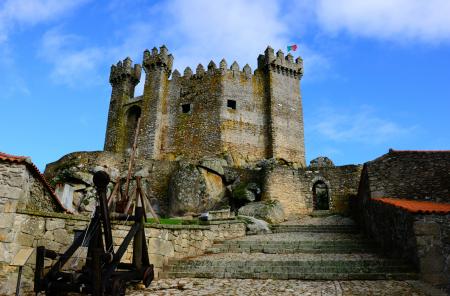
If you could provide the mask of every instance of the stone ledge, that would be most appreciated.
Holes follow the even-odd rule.
[[[62,213],[50,212],[46,212],[31,210],[21,209],[23,210],[17,210],[16,214],[23,214],[27,215],[43,217],[54,218],[58,218],[71,220],[88,221],[90,220],[90,218],[85,216],[78,215],[74,215]]]

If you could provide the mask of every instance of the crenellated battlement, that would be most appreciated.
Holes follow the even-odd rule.
[[[209,76],[220,75],[224,76],[230,74],[234,77],[240,77],[240,75],[244,75],[248,80],[253,76],[251,67],[247,63],[241,70],[239,65],[235,60],[229,68],[228,68],[226,60],[222,59],[219,63],[219,68],[216,64],[212,59],[208,64],[205,71],[205,68],[202,64],[198,64],[196,68],[195,75],[190,67],[186,67],[183,72],[183,77],[178,70],[173,70],[172,79],[177,79],[179,78],[187,80],[190,79],[197,79]],[[175,75],[175,71],[177,74]]]
[[[111,68],[109,81],[113,85],[123,82],[127,80],[133,84],[136,85],[140,80],[142,69],[140,64],[135,64],[134,67],[131,59],[128,57],[123,60],[124,61],[119,61],[116,65],[112,65]]]
[[[297,79],[301,79],[303,75],[303,59],[299,56],[294,62],[294,57],[290,53],[285,56],[282,50],[278,50],[275,55],[274,49],[269,46],[265,49],[264,55],[259,55],[258,60],[258,69],[267,69],[283,75]]]
[[[162,44],[159,51],[155,46],[150,52],[148,49],[144,51],[143,58],[143,65],[146,72],[156,69],[160,69],[165,70],[169,75],[171,71],[173,63],[173,58],[172,54],[169,54],[166,46]]]

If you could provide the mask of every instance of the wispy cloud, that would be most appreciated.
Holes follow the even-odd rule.
[[[0,6],[0,43],[6,41],[11,30],[18,26],[22,26],[35,25],[39,23],[62,17],[77,7],[91,0],[5,0]]]
[[[139,63],[145,48],[165,43],[175,58],[174,67],[182,71],[188,66],[194,69],[200,63],[207,64],[211,59],[217,63],[224,57],[230,66],[235,59],[242,68],[247,62],[255,69],[258,54],[262,53],[267,46],[284,49],[289,40],[289,28],[281,13],[280,2],[267,0],[259,1],[245,1],[241,0],[229,1],[219,0],[215,1],[197,0],[190,1],[172,0],[148,7],[125,26],[118,29],[113,33],[109,44],[95,44],[80,46],[79,36],[64,34],[60,28],[52,29],[44,35],[40,52],[53,65],[52,76],[56,80],[70,85],[79,78],[87,77],[98,67],[103,67],[127,56],[131,56],[133,60]],[[302,45],[307,71],[312,73],[310,77],[319,76],[328,69],[329,65],[327,58],[305,45]],[[122,2],[115,2],[114,7],[118,5],[124,9]]]
[[[331,0],[321,0],[316,3],[315,8],[318,22],[326,31],[331,32],[345,31],[355,35],[368,37],[378,39],[385,39],[399,41],[404,41],[415,40],[434,43],[450,41],[450,1],[446,0],[391,0],[387,1],[373,0],[343,0],[339,1]]]
[[[315,116],[310,125],[310,129],[313,133],[317,133],[329,140],[337,142],[357,142],[367,144],[379,144],[384,143],[397,137],[401,137],[408,136],[418,128],[417,126],[403,126],[388,118],[378,115],[372,107],[365,105],[354,108],[336,109],[332,107],[321,107],[314,112]]]
[[[102,63],[105,57],[101,49],[96,47],[83,46],[83,39],[77,35],[65,34],[61,32],[59,28],[53,28],[45,33],[42,39],[42,43],[39,55],[54,65],[51,71],[51,77],[55,82],[73,86],[88,85],[102,83],[98,71],[98,65]]]

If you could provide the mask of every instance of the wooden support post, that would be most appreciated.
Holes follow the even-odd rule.
[[[138,187],[139,191],[140,189],[141,201],[143,204],[144,209],[145,209],[144,202],[144,198],[148,200],[148,199],[145,193],[140,185],[140,178],[139,180]],[[149,201],[150,205],[150,209],[149,207],[150,212],[155,219],[158,224],[160,223],[160,221],[158,217],[154,211],[152,207],[150,202]],[[145,211],[144,212],[145,214]]]
[[[134,140],[131,153],[129,162],[128,171],[127,177],[125,185],[125,199],[129,198],[128,197],[128,194],[130,182],[131,174],[132,174],[132,170],[134,163],[135,154],[137,146],[137,141],[140,127],[140,123],[141,119],[139,116],[137,123]]]

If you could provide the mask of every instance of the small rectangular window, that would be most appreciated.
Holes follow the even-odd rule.
[[[181,108],[183,113],[191,113],[191,105],[193,104],[182,104]]]
[[[236,110],[236,101],[234,100],[227,100],[227,107],[231,109]]]

